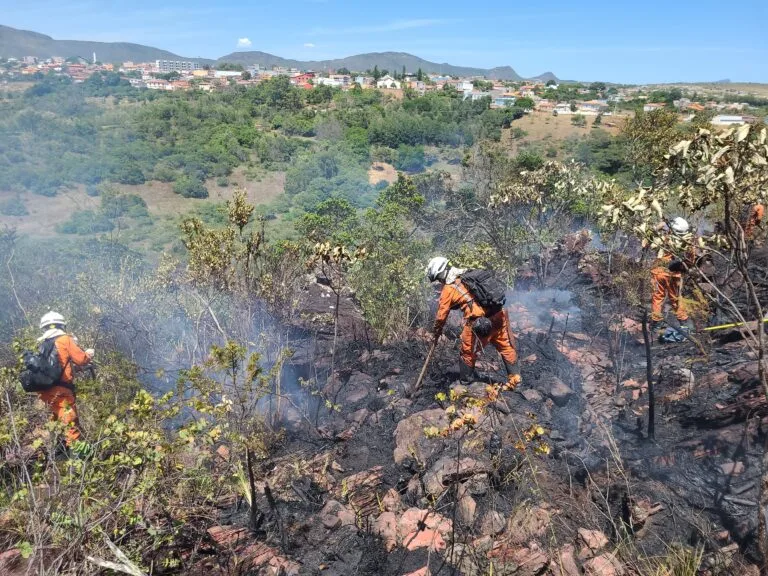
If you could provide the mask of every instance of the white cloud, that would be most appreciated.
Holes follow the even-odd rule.
[[[315,44],[313,43],[308,43],[310,42],[304,44],[305,49],[306,48],[315,48]]]
[[[249,47],[253,44],[252,43],[249,38],[245,37],[243,38],[239,38],[237,41],[237,46],[240,47]]]

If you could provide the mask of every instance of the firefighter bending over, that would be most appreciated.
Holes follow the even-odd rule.
[[[484,346],[490,343],[497,349],[502,357],[507,375],[507,389],[512,390],[521,382],[514,340],[509,328],[509,322],[506,310],[500,305],[495,309],[481,306],[476,296],[470,291],[460,277],[469,271],[450,266],[447,259],[443,257],[435,257],[430,260],[426,270],[427,279],[431,282],[439,282],[443,284],[439,299],[438,308],[433,333],[436,338],[440,336],[451,310],[461,310],[464,316],[464,325],[460,338],[460,379],[465,382],[471,382],[475,377],[474,371],[477,355],[476,348],[478,341]]]

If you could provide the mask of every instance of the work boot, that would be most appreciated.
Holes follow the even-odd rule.
[[[463,383],[469,384],[477,381],[477,376],[474,367],[466,364],[462,361],[460,363],[459,380]]]

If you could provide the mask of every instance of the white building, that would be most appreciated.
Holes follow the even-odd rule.
[[[711,123],[713,125],[725,126],[732,125],[740,125],[746,123],[746,122],[743,116],[735,115],[718,115],[712,118]]]
[[[238,71],[234,71],[216,70],[214,73],[214,78],[224,78],[226,79],[233,78],[237,79],[242,77],[243,72]]]
[[[382,88],[387,89],[385,88],[401,89],[401,85],[400,81],[396,80],[389,75],[385,75],[384,77],[380,78],[377,82],[377,88]]]
[[[155,60],[155,68],[161,73],[184,72],[202,69],[199,63],[190,61],[188,61]]]

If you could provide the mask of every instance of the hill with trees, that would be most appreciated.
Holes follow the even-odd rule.
[[[138,44],[123,42],[97,42],[73,40],[57,40],[45,35],[35,32],[17,29],[6,26],[0,25],[0,56],[20,58],[26,56],[34,56],[40,58],[48,58],[53,56],[72,57],[81,57],[90,61],[94,51],[101,62],[118,62],[133,61],[137,62],[152,61],[158,59],[189,60],[168,51]],[[202,59],[194,59],[201,62],[210,62]]]
[[[338,59],[315,61],[303,61],[286,59],[263,52],[250,51],[248,52],[237,52],[221,57],[219,62],[232,62],[248,65],[259,64],[266,67],[281,66],[321,71],[345,68],[351,71],[359,71],[372,70],[375,66],[392,71],[400,71],[403,67],[410,72],[414,72],[420,69],[428,73],[435,73],[453,76],[484,76],[489,78],[514,81],[523,79],[513,68],[508,66],[489,69],[457,66],[446,63],[437,63],[428,61],[408,53],[398,52],[367,53]]]
[[[483,76],[493,79],[516,81],[524,79],[511,67],[505,66],[486,69],[431,62],[408,53],[398,52],[366,53],[339,59],[316,61],[304,61],[289,59],[258,51],[233,52],[214,61],[197,57],[184,57],[161,49],[137,44],[120,42],[98,42],[67,40],[56,40],[46,35],[0,25],[0,57],[14,57],[35,56],[43,59],[53,56],[73,57],[77,56],[90,60],[94,51],[101,62],[123,62],[127,61],[142,62],[160,59],[197,61],[203,64],[230,63],[248,66],[259,64],[264,67],[282,66],[306,70],[333,70],[345,68],[355,72],[364,72],[377,66],[381,69],[400,71],[404,68],[411,73],[420,69],[428,73],[436,73],[455,76]]]

